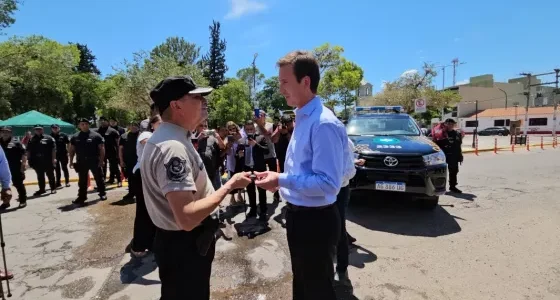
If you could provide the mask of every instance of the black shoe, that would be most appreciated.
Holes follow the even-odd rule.
[[[52,189],[54,190],[51,190],[50,194],[56,194],[57,193],[56,189]]]
[[[129,253],[131,252],[132,242],[132,240],[125,248],[125,253]]]
[[[56,186],[56,189],[62,188],[62,184],[60,183],[58,183],[54,186]]]
[[[256,208],[251,208],[249,212],[246,217],[248,218],[252,218],[257,216],[257,212]]]
[[[87,199],[88,198],[81,198],[79,197],[71,202],[74,204],[79,205],[83,205]]]
[[[355,243],[357,241],[356,238],[352,237],[351,235],[347,233],[348,241],[348,242],[350,245]]]
[[[10,207],[10,204],[8,203],[2,203],[0,206],[0,211],[3,211]]]
[[[348,276],[348,272],[347,271],[343,272],[336,271],[334,279],[335,283],[335,284],[340,285],[346,288],[352,289],[352,285],[350,280]]]
[[[47,192],[44,190],[40,191],[42,190],[36,192],[32,195],[35,196],[39,196],[44,194]]]
[[[27,205],[27,203],[25,202],[20,202],[18,207],[21,208],[25,208]]]
[[[117,185],[117,187],[120,187],[118,188],[122,187],[122,182],[118,182]]]
[[[66,187],[70,187],[71,186],[70,183],[66,183],[65,185]]]
[[[115,183],[114,181],[108,181],[104,183],[107,185],[111,185]]]
[[[103,195],[98,198],[102,201],[103,201],[107,200],[107,196],[105,195]]]
[[[455,187],[450,187],[450,188],[449,190],[454,193],[458,193],[461,194],[462,192],[462,191]]]
[[[259,218],[259,221],[263,222],[267,222],[268,220],[268,216],[266,212],[260,212],[259,215],[258,220]]]

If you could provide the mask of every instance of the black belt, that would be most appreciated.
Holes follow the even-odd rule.
[[[309,207],[296,205],[289,203],[286,204],[286,205],[288,209],[289,209],[293,211],[309,211],[320,210],[332,207],[334,204],[334,203],[327,205],[315,207]]]

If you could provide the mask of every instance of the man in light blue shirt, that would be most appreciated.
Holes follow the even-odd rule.
[[[1,188],[0,197],[4,205],[8,206],[12,196],[10,185],[11,179],[11,174],[9,169],[9,165],[5,153],[0,146],[0,180]]]
[[[288,105],[296,108],[295,127],[288,148],[284,165],[285,171],[281,174],[270,171],[257,173],[256,185],[270,191],[280,190],[281,197],[288,202],[286,211],[287,237],[292,261],[293,283],[293,299],[309,299],[336,300],[333,284],[334,272],[332,257],[340,235],[340,218],[338,210],[334,205],[343,180],[345,158],[343,154],[348,147],[348,140],[344,126],[331,111],[322,104],[322,100],[316,95],[320,77],[318,62],[311,52],[293,51],[278,61],[279,71],[280,91],[286,99]]]

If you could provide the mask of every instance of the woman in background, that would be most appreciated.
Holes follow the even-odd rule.
[[[228,177],[231,178],[235,174],[243,171],[244,161],[243,155],[244,151],[242,147],[238,147],[237,141],[242,138],[239,127],[234,121],[229,121],[226,123],[226,127],[229,133],[227,137],[226,144],[226,166],[228,173]],[[244,200],[241,195],[242,190],[235,190],[231,192],[230,205],[239,205],[244,203]],[[237,199],[235,199],[235,195],[237,192]]]

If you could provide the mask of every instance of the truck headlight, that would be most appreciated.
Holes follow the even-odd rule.
[[[440,165],[446,163],[446,159],[444,154],[442,151],[438,151],[438,152],[432,154],[426,155],[423,156],[423,159],[426,166]]]

